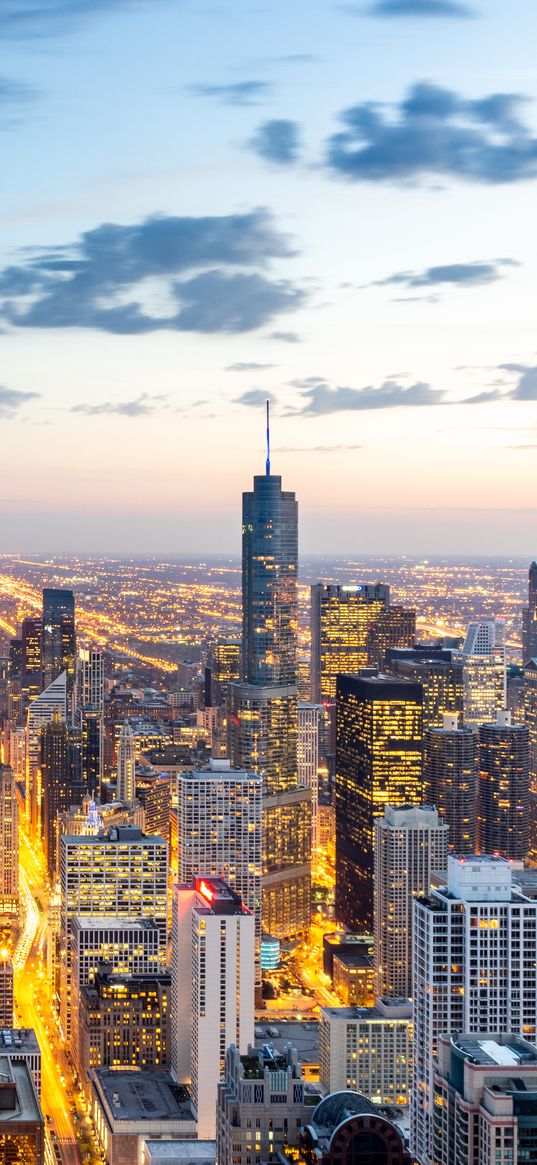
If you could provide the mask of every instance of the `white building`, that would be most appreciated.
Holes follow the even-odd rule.
[[[414,1013],[413,1082],[411,1112],[411,1149],[422,1165],[430,1165],[435,1158],[432,1153],[432,1125],[434,1061],[438,1054],[440,1034],[452,1032],[491,1032],[523,1034],[534,1042],[537,1035],[537,902],[527,897],[513,884],[510,864],[502,858],[487,856],[448,856],[448,884],[431,891],[430,896],[416,900],[414,907],[414,978],[413,991]]]
[[[118,744],[116,798],[120,802],[132,803],[135,798],[136,739],[130,724],[127,719],[122,726]]]
[[[497,713],[506,706],[506,674],[505,623],[494,620],[484,620],[469,623],[462,650],[463,672],[463,699],[464,723],[466,727],[478,726],[483,723],[495,722]]]
[[[174,885],[172,908],[172,994],[171,1009],[172,1071],[178,1082],[190,1085],[193,1102],[197,1112],[199,1139],[214,1138],[216,1129],[216,1107],[218,1084],[224,1074],[226,1049],[234,1043],[244,1054],[254,1039],[254,976],[255,938],[254,917],[239,897],[221,879],[195,877],[191,885]]]
[[[381,999],[372,1008],[335,1007],[321,1007],[320,1012],[320,1082],[327,1093],[351,1090],[367,1096],[373,1103],[408,1106],[410,1099],[412,1031],[412,1005],[408,999]]]
[[[183,772],[177,776],[178,882],[189,885],[196,874],[222,878],[241,898],[254,915],[256,936],[256,985],[261,985],[260,951],[261,933],[262,782],[260,774],[232,768],[229,760],[210,759],[208,769]]]
[[[0,765],[0,916],[9,918],[18,914],[19,906],[19,857],[18,812],[15,777],[12,768],[8,765]]]
[[[304,702],[298,702],[298,736],[297,755],[298,777],[300,785],[311,788],[312,834],[312,854],[319,847],[319,785],[322,768],[326,771],[326,761],[324,744],[327,730],[326,722],[328,713],[323,705]]]
[[[91,707],[103,713],[104,707],[104,656],[100,650],[93,648],[79,649],[78,658],[78,705],[82,707]]]
[[[374,865],[374,921],[375,993],[377,997],[410,997],[412,993],[412,911],[414,898],[429,892],[433,871],[446,871],[449,829],[433,806],[386,806],[384,816],[375,819]]]

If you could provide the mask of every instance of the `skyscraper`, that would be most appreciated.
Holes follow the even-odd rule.
[[[430,892],[432,872],[446,870],[449,833],[448,826],[440,819],[436,808],[430,806],[400,807],[386,806],[384,816],[375,818],[374,891],[375,992],[377,997],[407,998],[412,995],[412,920],[414,899]]]
[[[26,810],[27,820],[33,832],[38,833],[40,829],[42,795],[40,766],[39,762],[40,736],[42,730],[52,719],[54,712],[58,710],[62,719],[66,720],[67,710],[67,676],[65,670],[32,701],[28,708],[26,730]]]
[[[44,678],[44,684],[48,687],[64,670],[66,674],[68,705],[72,711],[73,697],[76,674],[75,604],[73,592],[69,590],[43,589],[43,631],[42,654]]]
[[[320,784],[328,782],[328,770],[327,751],[329,727],[329,713],[324,705],[317,705],[305,702],[298,702],[298,777],[301,785],[311,788],[312,852],[319,846],[319,794]]]
[[[218,1084],[224,1073],[227,1048],[234,1043],[244,1055],[254,1040],[254,918],[242,901],[221,879],[195,877],[191,885],[174,885],[172,907],[172,991],[171,1014],[172,1071],[179,1082],[191,1084],[192,1097],[197,1113],[199,1139],[214,1138],[216,1131],[216,1107]]]
[[[58,814],[67,810],[71,803],[69,752],[69,740],[67,727],[59,709],[54,709],[51,721],[42,728],[40,740],[40,762],[42,797],[42,827],[45,857],[50,878],[53,882],[56,873],[58,845]]]
[[[428,656],[422,647],[415,651],[402,649],[388,650],[387,654],[390,670],[395,674],[421,684],[423,691],[423,728],[424,734],[428,729],[442,727],[445,714],[458,714],[463,712],[463,667],[461,661],[452,658],[452,651],[444,649],[441,656],[436,653]]]
[[[135,768],[136,760],[135,737],[129,721],[125,720],[122,725],[119,739],[117,757],[117,770],[116,799],[125,803],[133,803],[135,796]]]
[[[8,918],[19,915],[19,856],[18,811],[15,777],[11,766],[0,764],[0,917]]]
[[[374,817],[383,813],[386,806],[416,805],[422,801],[422,690],[420,685],[401,679],[373,673],[368,669],[367,674],[338,676],[337,684],[336,801],[336,918],[352,929],[371,929],[373,909]]]
[[[526,897],[512,882],[511,867],[505,859],[487,856],[448,856],[448,884],[415,901],[414,909],[414,969],[413,992],[414,1011],[412,1100],[411,1105],[411,1148],[421,1165],[436,1165],[437,1157],[433,1151],[432,1132],[434,1097],[434,1062],[439,1052],[439,1038],[444,1033],[455,1032],[523,1034],[534,1043],[537,1032],[537,983],[535,972],[537,957],[537,902]]]
[[[537,656],[537,562],[533,561],[529,569],[528,606],[523,613],[522,644],[522,662],[524,666],[531,659]]]
[[[369,629],[367,640],[367,660],[368,666],[375,666],[382,670],[386,667],[387,654],[389,650],[397,648],[409,648],[415,643],[416,635],[416,610],[399,606],[386,606],[379,614],[376,620]]]
[[[42,631],[42,619],[27,618],[23,620],[21,629],[22,651],[21,676],[21,695],[22,699],[21,714],[23,722],[29,705],[43,689]]]
[[[78,670],[77,674],[78,688],[77,704],[82,707],[90,707],[102,712],[104,708],[104,658],[102,652],[94,648],[81,648],[78,653]]]
[[[505,644],[505,624],[494,620],[482,620],[469,623],[462,650],[464,697],[464,722],[466,726],[477,726],[482,723],[495,721],[497,712],[506,707],[506,667]]]
[[[482,725],[479,730],[478,847],[481,853],[494,853],[510,859],[522,860],[527,856],[529,844],[530,807],[529,749],[529,734],[527,726],[511,725],[511,712],[503,711],[498,714],[496,723]]]
[[[336,681],[339,674],[356,672],[368,664],[368,635],[371,628],[389,605],[390,595],[389,586],[382,584],[358,584],[348,585],[317,583],[311,589],[312,702],[334,701],[336,694]]]
[[[524,669],[524,722],[528,728],[529,740],[530,799],[530,815],[529,848],[528,855],[532,861],[537,861],[537,658],[532,658],[527,663]]]
[[[474,728],[459,727],[459,716],[446,714],[443,720],[443,726],[431,728],[424,733],[424,795],[427,803],[435,806],[448,826],[450,845],[455,853],[470,854],[476,852],[477,838],[478,748],[478,734]]]
[[[243,682],[230,685],[229,745],[234,767],[262,773],[264,794],[262,911],[264,928],[277,937],[286,937],[305,931],[310,920],[311,791],[299,785],[297,773],[297,690],[296,685],[298,608],[297,585],[298,553],[298,523],[296,495],[282,490],[281,477],[271,474],[268,454],[265,475],[254,477],[254,490],[243,494],[242,590],[243,606],[242,658]]]

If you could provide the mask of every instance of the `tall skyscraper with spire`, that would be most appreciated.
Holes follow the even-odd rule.
[[[299,785],[297,770],[298,706],[297,702],[298,552],[298,511],[295,493],[283,491],[281,477],[271,473],[269,415],[267,404],[267,455],[265,475],[254,476],[254,490],[243,493],[242,576],[243,620],[242,631],[243,682],[230,685],[229,743],[232,763],[240,768],[261,773],[263,780],[263,929],[276,937],[289,937],[307,929],[310,918],[311,790]]]

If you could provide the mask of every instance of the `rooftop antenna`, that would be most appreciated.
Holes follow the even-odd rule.
[[[266,443],[267,447],[266,470],[266,477],[270,476],[270,400],[267,398],[266,405]]]

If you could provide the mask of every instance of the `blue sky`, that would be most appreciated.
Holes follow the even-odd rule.
[[[1,535],[4,550],[223,553],[239,550],[240,492],[263,466],[263,400],[273,398],[273,466],[300,498],[303,552],[535,553],[534,469],[537,446],[537,345],[535,324],[537,133],[536,9],[531,0],[459,2],[452,0],[300,0],[264,2],[241,0],[4,0],[0,12],[0,126],[2,161],[0,228],[0,414],[4,436]]]

